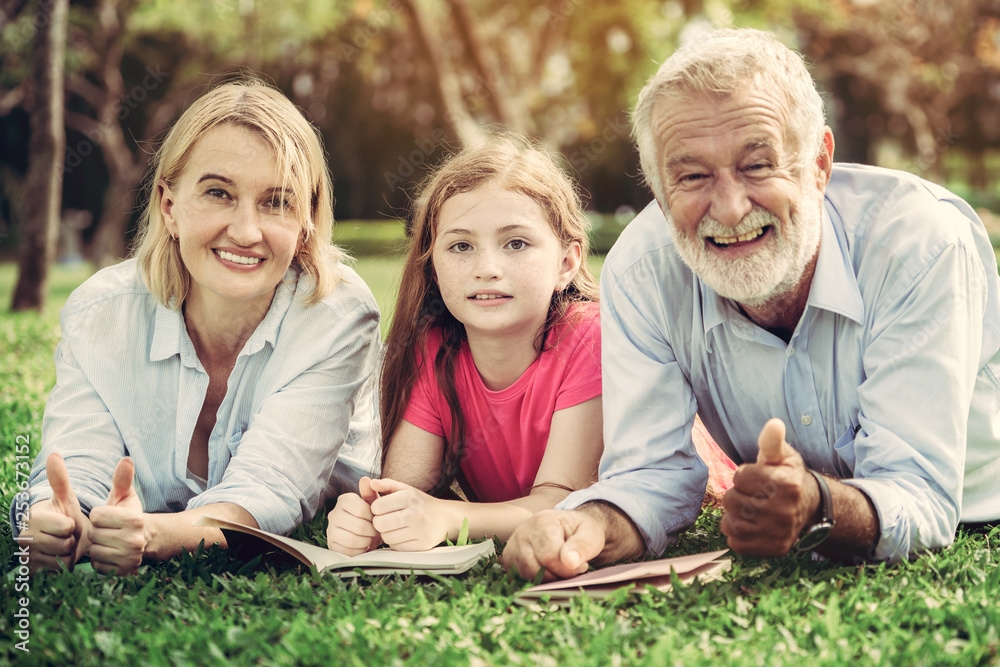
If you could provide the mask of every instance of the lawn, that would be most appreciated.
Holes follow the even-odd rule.
[[[862,567],[826,565],[796,555],[774,560],[737,557],[723,581],[634,598],[616,598],[600,603],[578,600],[567,610],[526,609],[511,602],[523,582],[503,572],[494,558],[462,576],[449,578],[391,577],[347,581],[257,561],[241,562],[222,550],[186,554],[165,563],[145,566],[133,577],[107,577],[88,572],[50,574],[18,582],[9,525],[0,521],[0,559],[8,563],[7,584],[0,593],[0,663],[35,664],[149,665],[228,664],[375,666],[399,664],[470,665],[794,665],[915,664],[1000,665],[1000,529],[959,534],[953,547],[910,563]],[[27,438],[37,453],[45,397],[54,380],[51,354],[59,337],[57,309],[87,272],[57,269],[45,315],[6,313],[15,274],[12,265],[0,265],[0,438],[0,498],[7,507],[14,491],[15,444]],[[398,258],[389,255],[358,260],[357,268],[385,309],[391,300],[398,277]],[[716,513],[708,510],[668,555],[724,548]],[[29,654],[16,650],[20,598],[28,600]],[[318,521],[297,530],[296,537],[322,542],[322,522]]]

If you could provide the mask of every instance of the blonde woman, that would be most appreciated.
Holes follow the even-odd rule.
[[[283,534],[315,515],[327,494],[356,483],[367,447],[374,454],[374,441],[362,436],[370,423],[370,411],[363,408],[362,387],[371,372],[378,347],[378,309],[369,290],[332,244],[332,187],[318,134],[299,111],[279,92],[253,79],[218,86],[196,101],[171,129],[155,158],[151,192],[134,258],[96,274],[73,293],[61,314],[62,340],[56,352],[57,381],[45,408],[42,449],[31,472],[26,534],[31,537],[31,570],[71,567],[86,555],[98,571],[134,572],[144,559],[163,560],[204,542],[226,544],[220,530],[191,526],[197,515],[208,513]],[[357,411],[359,429],[349,428]]]

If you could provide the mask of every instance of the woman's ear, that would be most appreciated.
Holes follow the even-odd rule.
[[[175,239],[178,238],[177,224],[172,214],[172,208],[174,204],[173,194],[170,187],[164,179],[161,179],[156,186],[160,197],[159,209],[164,226],[169,235]]]
[[[567,288],[572,282],[579,270],[582,260],[582,249],[581,244],[577,241],[573,241],[564,248],[561,265],[556,287],[556,292],[560,292]]]

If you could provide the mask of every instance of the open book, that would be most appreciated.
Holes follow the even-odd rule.
[[[721,578],[723,573],[731,568],[731,559],[720,557],[729,551],[724,550],[657,560],[617,565],[589,572],[569,579],[555,581],[531,587],[521,592],[515,601],[525,605],[535,603],[546,596],[550,602],[559,606],[567,606],[573,597],[582,596],[603,599],[622,589],[628,589],[633,593],[647,593],[649,586],[664,592],[672,587],[671,571],[675,572],[681,583],[688,583],[696,578],[704,582]]]
[[[219,518],[203,515],[195,520],[194,525],[221,528],[230,544],[256,541],[257,551],[263,550],[260,541],[281,550],[306,565],[314,566],[319,570],[340,577],[353,577],[358,575],[357,569],[368,575],[403,574],[460,574],[472,568],[480,559],[492,556],[496,552],[492,540],[461,546],[441,546],[425,551],[396,551],[386,548],[378,549],[353,557],[349,557],[321,547]]]

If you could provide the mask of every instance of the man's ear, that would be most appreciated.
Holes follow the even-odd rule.
[[[831,177],[835,144],[833,135],[830,127],[825,127],[822,142],[822,147],[817,159],[817,166],[816,181],[817,189],[821,192],[825,192],[826,187]]]
[[[164,226],[171,237],[177,238],[177,225],[175,220],[172,215],[172,208],[174,204],[173,193],[170,187],[163,178],[156,185],[160,198],[160,203],[159,207]]]

